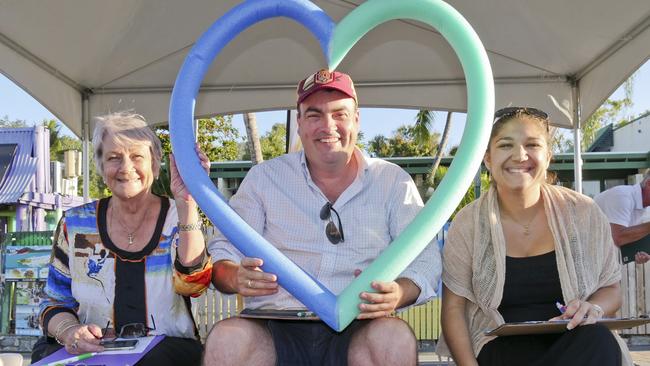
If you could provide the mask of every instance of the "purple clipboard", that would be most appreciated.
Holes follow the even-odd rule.
[[[67,364],[66,366],[70,365],[74,366],[78,364],[89,365],[116,366],[134,365],[136,363],[165,337],[164,335],[159,335],[154,338],[147,347],[144,352],[140,353],[122,354],[99,354],[93,357],[73,363]],[[46,365],[49,363],[55,362],[58,360],[63,360],[75,356],[69,353],[63,348],[58,351],[44,358],[38,362],[31,365],[33,366]]]

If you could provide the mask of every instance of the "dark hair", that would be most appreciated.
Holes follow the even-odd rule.
[[[498,110],[495,112],[495,116],[488,144],[488,152],[492,145],[492,141],[504,127],[510,121],[518,119],[526,119],[535,122],[541,127],[544,132],[543,137],[547,144],[550,153],[552,142],[550,131],[548,114],[541,110],[530,107],[507,107]],[[553,185],[557,179],[557,174],[554,172],[547,171],[546,182]]]
[[[490,136],[488,147],[489,148],[493,139],[510,120],[526,118],[539,124],[546,132],[543,136],[550,149],[551,143],[551,139],[548,115],[539,109],[527,107],[506,107],[495,112],[495,118]]]

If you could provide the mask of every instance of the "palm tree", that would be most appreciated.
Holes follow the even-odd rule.
[[[253,165],[263,162],[263,157],[261,149],[261,145],[256,122],[256,118],[255,113],[244,113],[243,116],[245,126],[247,134],[248,146],[250,152],[251,158]]]
[[[430,110],[419,110],[417,114],[413,131],[415,139],[419,144],[426,144],[431,143],[430,139],[432,126],[435,120],[435,116]],[[429,176],[430,181],[433,182],[436,172],[441,160],[444,149],[448,139],[451,122],[452,112],[448,112],[444,129],[442,136],[434,157],[434,161]]]
[[[60,140],[61,134],[60,127],[54,119],[49,120],[43,120],[42,125],[49,130],[50,140],[50,157],[51,161],[57,161],[57,156],[60,150],[61,141]]]
[[[419,110],[416,116],[415,120],[415,124],[413,128],[413,135],[416,142],[420,145],[430,144],[431,131],[432,125],[435,120],[435,115],[431,111],[427,110]]]
[[[435,176],[436,172],[441,160],[444,149],[448,139],[451,124],[452,114],[454,112],[448,112],[447,114],[445,126],[443,132],[434,160],[429,176],[432,182]]]

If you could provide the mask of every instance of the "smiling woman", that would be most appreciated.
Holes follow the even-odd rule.
[[[614,315],[620,306],[620,266],[606,218],[590,198],[565,188],[547,184],[547,170],[551,156],[547,115],[536,109],[514,107],[497,112],[484,162],[492,176],[492,186],[488,193],[461,210],[452,223],[444,249],[443,270],[442,324],[444,337],[437,351],[442,354],[451,353],[456,363],[470,365],[515,365],[530,364],[613,365],[630,364],[629,352],[620,338],[596,322],[600,317]],[[508,322],[548,320],[567,319],[569,332],[555,334],[490,337],[483,334],[486,329]],[[563,313],[558,310],[557,301],[568,305]]]
[[[197,296],[207,287],[211,276],[211,262],[206,252],[196,205],[179,176],[173,158],[170,165],[172,199],[154,195],[150,188],[160,170],[161,144],[142,116],[128,112],[119,112],[97,118],[93,140],[97,169],[114,195],[68,210],[57,227],[46,289],[47,298],[41,305],[40,321],[47,335],[34,347],[32,361],[36,361],[62,347],[72,354],[103,351],[104,347],[100,341],[109,333],[134,325],[146,335],[166,334],[165,338],[147,353],[137,365],[199,365],[202,350],[189,307],[189,296]],[[210,165],[207,157],[199,152],[202,165],[206,168]]]
[[[160,141],[151,129],[147,127],[143,117],[133,114],[122,113],[98,117],[93,139],[96,168],[114,195],[124,199],[132,198],[144,192],[152,185],[153,181],[159,174],[162,151]],[[134,128],[134,123],[142,126],[138,128]]]
[[[542,111],[532,108],[525,108],[511,107],[498,111],[493,126],[484,162],[498,190],[512,189],[517,190],[539,190],[539,185],[545,182],[547,178],[547,171],[551,157],[551,137],[549,132],[547,115]]]

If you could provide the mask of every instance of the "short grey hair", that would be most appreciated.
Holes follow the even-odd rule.
[[[105,137],[110,135],[116,143],[123,146],[127,146],[138,143],[148,142],[152,159],[152,170],[159,170],[161,164],[162,154],[162,149],[160,140],[158,137],[148,125],[144,117],[131,111],[121,111],[95,117],[95,126],[93,134],[93,140],[95,165],[99,173],[103,176],[103,145]]]

